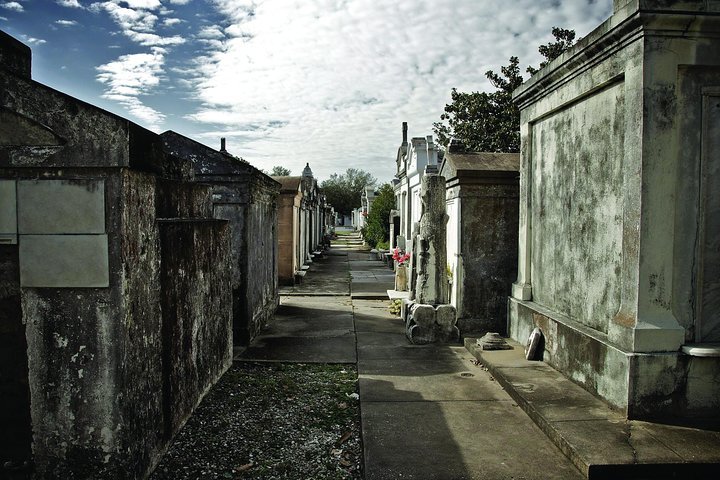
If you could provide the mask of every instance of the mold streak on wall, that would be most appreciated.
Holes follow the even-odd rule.
[[[720,88],[717,94],[703,97],[703,121],[701,183],[700,187],[702,203],[700,207],[701,217],[701,234],[698,255],[698,314],[697,342],[720,342]]]
[[[162,359],[164,436],[169,439],[178,431],[206,391],[230,365],[232,358],[232,335],[230,310],[226,307],[231,304],[230,271],[228,263],[217,263],[215,259],[227,257],[230,247],[227,222],[218,220],[161,220],[160,224],[162,323],[163,350]]]
[[[0,462],[4,463],[8,461],[18,464],[30,459],[31,447],[30,395],[28,382],[27,345],[25,335],[25,327],[22,322],[20,302],[18,253],[18,245],[0,245],[0,398],[2,398],[2,407],[0,411],[0,423],[3,427],[3,433],[0,437]]]
[[[532,258],[533,300],[606,334],[608,327],[607,322],[619,310],[619,279],[622,256],[623,163],[624,83],[616,83],[568,107],[555,112],[532,125],[530,153],[533,179],[532,201]]]

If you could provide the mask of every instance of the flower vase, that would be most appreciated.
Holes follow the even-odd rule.
[[[407,291],[407,266],[401,264],[396,266],[395,285],[395,291]]]

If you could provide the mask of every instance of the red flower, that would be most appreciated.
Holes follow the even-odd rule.
[[[409,260],[411,255],[409,252],[405,253],[404,253],[397,247],[393,250],[393,254],[392,258],[399,264],[397,265],[402,265],[407,261]]]

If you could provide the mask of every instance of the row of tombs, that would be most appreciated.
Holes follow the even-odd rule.
[[[247,344],[274,313],[278,303],[278,228],[282,184],[221,148],[219,152],[171,131],[158,135],[126,120],[31,80],[31,49],[0,31],[0,353],[0,426],[0,463],[15,465],[32,458],[38,478],[141,478],[147,474],[206,392],[232,363],[233,347]],[[287,226],[304,240],[292,245],[294,258],[304,258],[320,245],[330,214],[310,172],[297,203],[296,224]]]
[[[403,312],[410,340],[422,343],[455,333],[437,308],[444,304],[454,307],[458,333],[468,338],[495,331],[524,345],[535,328],[541,329],[545,339],[544,361],[632,419],[718,418],[720,407],[720,47],[720,17],[706,11],[702,1],[675,6],[667,2],[616,0],[613,16],[513,92],[521,117],[521,153],[482,153],[466,151],[461,142],[452,141],[442,156],[430,137],[407,138],[407,125],[403,124],[403,141],[397,153],[396,208],[390,215],[391,245],[413,253],[407,277],[390,297],[407,298]],[[437,320],[418,320],[410,309],[421,303],[434,304]],[[428,297],[427,286],[436,288]]]

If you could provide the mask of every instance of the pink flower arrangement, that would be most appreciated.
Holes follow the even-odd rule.
[[[404,253],[397,247],[393,250],[393,254],[392,258],[399,264],[397,265],[402,265],[407,261],[409,260],[411,255],[409,252],[405,253]]]

